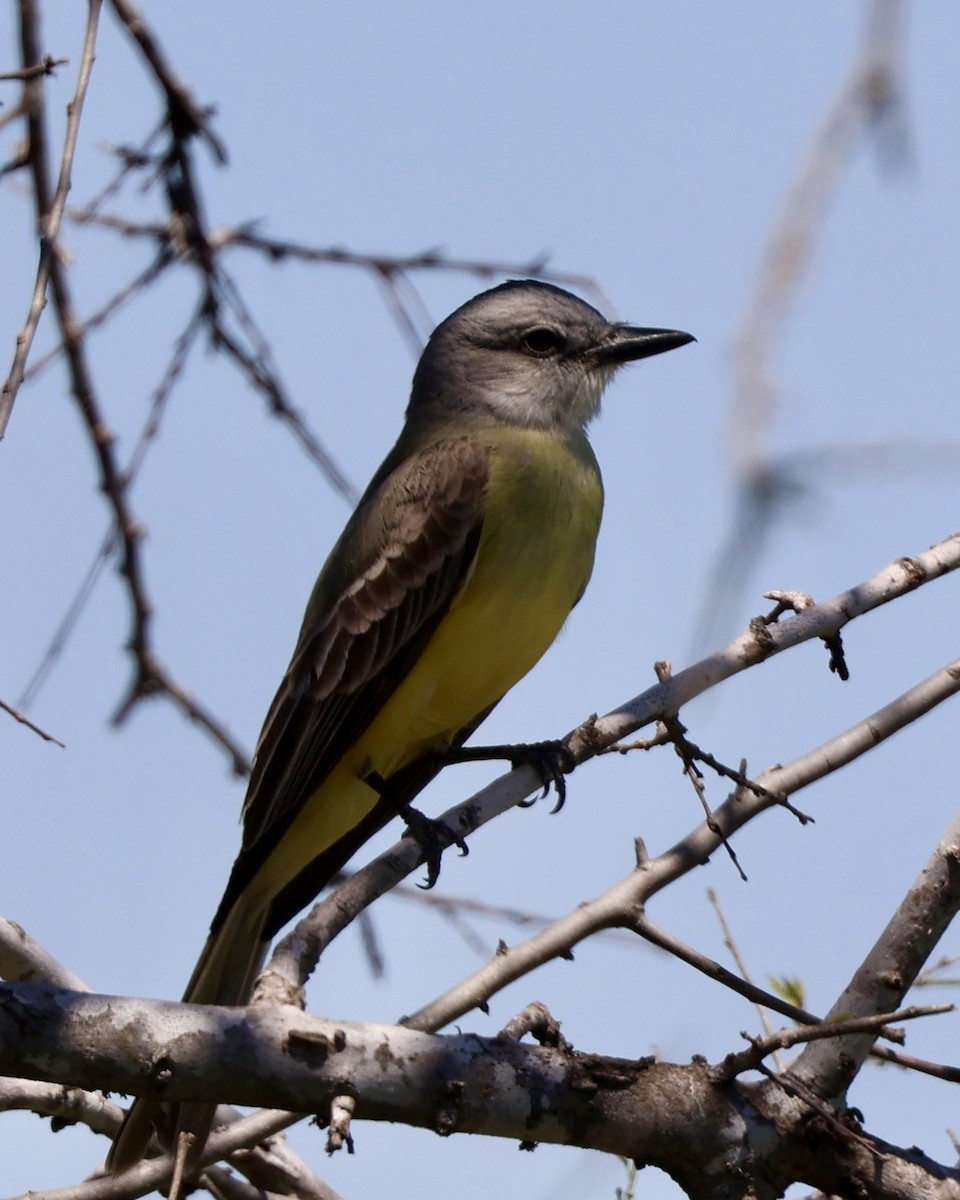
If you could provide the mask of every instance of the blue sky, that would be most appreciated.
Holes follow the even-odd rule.
[[[710,571],[734,514],[727,436],[733,342],[781,199],[857,51],[864,9],[856,4],[568,3],[269,6],[208,0],[190,5],[145,4],[145,14],[231,152],[224,170],[198,150],[212,227],[258,218],[263,232],[314,245],[400,255],[439,247],[451,256],[521,264],[548,252],[553,268],[594,276],[623,320],[691,330],[699,343],[625,371],[610,389],[593,437],[608,493],[594,582],[556,646],[488,722],[485,742],[552,737],[648,687],[655,659],[687,665]],[[742,578],[713,638],[724,642],[767,605],[764,590],[795,587],[823,599],[956,530],[958,523],[956,332],[960,301],[957,7],[929,4],[907,10],[902,79],[907,156],[893,171],[875,142],[860,146],[830,207],[776,364],[778,396],[768,444],[785,453],[830,443],[892,442],[887,458],[810,477]],[[118,733],[108,720],[129,679],[125,596],[108,574],[29,715],[68,744],[63,752],[0,720],[8,787],[3,908],[98,991],[175,997],[186,980],[236,851],[242,790],[219,753],[164,702],[144,704]],[[132,500],[147,530],[146,567],[161,660],[250,747],[290,653],[311,583],[348,510],[233,370],[201,349],[176,392]],[[782,812],[767,814],[736,840],[750,883],[742,884],[723,857],[658,898],[654,918],[710,955],[725,956],[704,889],[716,887],[756,979],[783,973],[803,978],[811,1009],[829,1007],[953,816],[956,706],[947,705],[864,760],[801,797],[817,824],[802,829]],[[353,481],[362,486],[396,436],[414,362],[370,274],[340,266],[274,265],[234,249],[227,260],[271,343],[290,393]],[[636,834],[657,854],[698,821],[697,801],[667,754],[594,762],[575,774],[563,814],[519,810],[475,837],[470,858],[445,862],[441,890],[559,916],[628,872]],[[16,702],[106,529],[107,515],[61,369],[53,368],[21,392],[0,456],[4,587],[0,697]],[[871,712],[954,656],[959,581],[949,577],[848,630],[849,684],[829,676],[820,646],[807,646],[728,684],[683,713],[696,742],[757,770],[800,754]],[[493,1033],[530,999],[546,1001],[577,1048],[620,1055],[723,1056],[757,1020],[748,1006],[651,949],[598,942],[511,988],[461,1027]],[[295,1133],[296,1145],[342,1194],[448,1195],[540,1199],[612,1195],[624,1176],[615,1160],[559,1148],[518,1155],[515,1145],[358,1124],[356,1155],[325,1162],[316,1129]],[[355,934],[347,933],[320,964],[309,1002],[324,1015],[392,1022],[480,964],[474,951],[435,917],[389,898],[375,910],[389,978],[373,982]],[[89,343],[102,404],[127,451],[196,295],[192,277],[170,274]],[[106,144],[138,144],[160,116],[157,98],[109,13],[105,12],[70,200],[82,204],[114,173]],[[865,1070],[852,1096],[873,1132],[951,1160],[947,1085]],[[103,1146],[78,1130],[52,1137],[35,1117],[0,1121],[3,1193],[67,1184],[95,1165]],[[69,227],[64,235],[81,312],[90,313],[147,261],[149,247]],[[23,320],[35,267],[24,183],[16,176],[0,189],[5,265],[0,321],[8,348]],[[83,6],[49,6],[44,47],[72,61],[47,87],[56,129],[73,90]],[[415,277],[434,322],[484,285],[462,273],[432,272]],[[953,1015],[911,1029],[909,1051],[949,1061],[957,1042]],[[424,802],[436,812],[491,776],[466,766],[444,774]],[[157,204],[131,188],[110,210],[153,219]],[[491,947],[522,934],[492,921],[477,926]],[[657,1200],[679,1193],[650,1172],[639,1194]],[[16,66],[15,26],[7,20],[3,70]],[[51,344],[48,310],[37,351]]]

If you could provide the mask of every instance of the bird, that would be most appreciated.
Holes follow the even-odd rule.
[[[542,658],[585,591],[592,569],[603,504],[603,484],[586,429],[600,411],[602,391],[621,366],[695,341],[687,332],[609,322],[596,308],[562,288],[537,280],[511,280],[471,298],[437,326],[418,360],[401,434],[368,486],[316,579],[294,651],[260,733],[242,812],[242,844],[183,1001],[200,1004],[241,1005],[248,1001],[271,939],[322,890],[367,840],[410,802],[458,751],[499,701]],[[155,1126],[196,1165],[213,1120],[215,1106],[194,1102],[173,1106],[135,1099],[113,1144],[106,1167],[116,1173],[140,1160]]]

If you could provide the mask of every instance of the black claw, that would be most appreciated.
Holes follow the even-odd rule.
[[[435,885],[439,877],[443,850],[452,844],[457,846],[463,857],[469,853],[469,849],[462,835],[457,834],[443,822],[429,818],[398,796],[387,781],[379,773],[373,772],[365,777],[365,781],[383,799],[392,805],[407,827],[404,835],[415,839],[424,851],[427,874],[427,882],[418,886],[428,890]]]
[[[440,821],[429,818],[410,805],[402,805],[401,815],[407,826],[404,836],[408,836],[416,840],[424,852],[427,875],[426,883],[416,885],[424,890],[431,890],[438,880],[441,868],[443,850],[450,844],[456,845],[464,857],[470,852],[464,838],[454,835],[450,827]]]
[[[550,813],[558,813],[566,801],[566,774],[573,770],[576,764],[575,758],[567,746],[561,741],[552,740],[512,747],[513,752],[509,759],[513,768],[523,765],[530,765],[539,776],[543,789],[539,797],[520,802],[520,807],[529,807],[539,799],[545,798],[552,784],[556,797],[556,802]]]
[[[552,785],[558,799],[551,812],[556,813],[562,808],[566,798],[566,787],[565,776],[574,769],[577,760],[563,741],[550,740],[537,743],[480,747],[459,747],[448,751],[444,758],[447,763],[475,761],[507,760],[514,769],[525,764],[531,766],[538,775],[543,788],[541,796],[518,802],[518,807],[529,807],[547,795]]]

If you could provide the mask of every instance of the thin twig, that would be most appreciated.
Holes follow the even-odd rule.
[[[45,154],[46,140],[44,136],[36,144],[33,139],[38,127],[43,128],[42,113],[33,109],[42,105],[42,93],[38,90],[43,72],[30,78],[25,87],[34,89],[30,123],[30,155],[34,168],[40,250],[37,275],[25,325],[17,339],[17,346],[10,372],[0,391],[0,440],[4,436],[46,300],[46,294],[57,249],[57,240],[71,181],[72,169],[83,106],[95,56],[96,39],[102,0],[88,0],[88,16],[80,67],[74,96],[67,108],[68,117],[58,183],[51,201],[47,201],[46,171],[35,161]],[[33,4],[29,2],[21,5],[21,12],[28,10],[29,17],[22,16],[22,45],[27,49],[27,36],[31,42],[37,37],[37,22]]]
[[[172,125],[180,137],[201,136],[221,164],[227,163],[226,149],[210,128],[209,113],[197,105],[185,84],[179,79],[163,53],[158,42],[133,5],[126,0],[111,0],[112,6],[121,23],[138,46],[164,92]]]
[[[21,102],[14,107],[0,114],[0,130],[20,119],[27,111],[25,104]],[[11,173],[26,165],[27,159],[25,152],[26,148],[24,147],[17,150],[13,159],[0,169],[0,175]]]
[[[786,622],[766,629],[761,649],[752,630],[715,655],[680,672],[602,718],[591,717],[564,741],[580,763],[729,677],[801,641],[824,636],[863,613],[960,566],[960,534],[912,559],[898,561],[875,576]],[[495,958],[410,1019],[417,1028],[434,1028],[456,1019],[541,963],[569,955],[576,944],[600,929],[618,926],[635,927],[636,917],[649,897],[709,859],[719,844],[718,834],[705,822],[656,859],[646,859],[636,871],[595,900],[586,902],[545,930]],[[267,970],[295,990],[309,977],[323,949],[367,906],[415,869],[425,857],[422,848],[409,838],[397,843],[311,910],[276,948]],[[960,690],[960,660],[945,667],[851,729],[791,763],[765,771],[756,782],[769,791],[791,795],[866,752]],[[449,842],[472,831],[522,800],[538,787],[536,772],[524,766],[509,773],[440,817],[437,828],[450,830]],[[739,792],[716,809],[714,821],[727,837],[774,804],[767,796]],[[775,1010],[780,1004],[764,999]]]
[[[419,329],[410,311],[409,299],[402,294],[404,289],[407,293],[416,291],[404,274],[384,265],[375,270],[375,276],[388,311],[393,315],[394,321],[407,342],[414,357],[418,357],[422,351],[426,340],[424,333]]]
[[[707,860],[719,847],[721,834],[727,837],[773,804],[765,797],[738,792],[713,812],[715,829],[705,821],[673,847],[595,899],[585,903],[541,933],[499,955],[410,1018],[413,1028],[433,1028],[435,1020],[444,1024],[489,1001],[491,996],[544,962],[569,955],[576,944],[599,929],[617,925],[635,927],[636,917],[649,897]],[[763,773],[758,780],[764,787],[791,795],[874,748],[877,744],[960,690],[960,661],[948,666],[846,732],[796,760]],[[495,784],[461,807],[440,818],[446,824],[457,821],[465,810],[474,824],[488,819],[487,806],[496,794],[501,804],[503,795]],[[365,883],[377,892],[384,885],[380,872],[395,871],[403,851],[397,846],[377,861],[377,870]],[[360,897],[352,895],[347,905],[339,893],[335,912],[325,910],[329,932],[336,924],[348,922]],[[590,738],[596,739],[604,724],[603,718],[591,723]],[[681,672],[659,688],[670,687],[683,677]],[[359,888],[362,872],[353,877]],[[770,1007],[780,1007],[765,998]]]
[[[686,728],[676,716],[666,715],[659,723],[666,733],[683,765],[683,772],[690,781],[703,810],[708,826],[717,834],[728,857],[742,881],[747,882],[747,876],[734,849],[716,821],[707,797],[702,773],[696,765],[696,757],[686,739]]]
[[[869,7],[863,39],[848,74],[815,133],[788,190],[766,247],[736,343],[734,363],[734,394],[730,412],[730,444],[733,463],[742,477],[769,470],[769,454],[760,446],[773,412],[776,389],[771,359],[785,331],[789,317],[826,224],[825,215],[846,171],[853,165],[859,140],[877,129],[899,99],[899,0],[874,0]]]
[[[724,939],[724,944],[729,951],[743,979],[748,983],[753,984],[750,972],[735,940],[716,891],[713,887],[708,887],[706,894],[721,927]],[[760,1021],[767,1036],[772,1036],[774,1031],[768,1013],[766,1005],[758,1001],[755,1005]],[[773,1051],[774,1062],[778,1071],[783,1070],[784,1065],[778,1049]]]
[[[167,127],[167,122],[165,116],[136,148],[121,146],[107,147],[120,161],[120,165],[115,176],[97,193],[86,204],[82,210],[67,209],[67,217],[76,223],[80,223],[80,213],[88,220],[92,219],[106,202],[119,192],[127,178],[132,172],[148,165],[158,166],[157,158],[151,154],[152,149],[162,136]]]
[[[101,327],[123,307],[158,279],[173,260],[169,250],[163,247],[145,269],[134,277],[85,320],[81,331],[86,334]],[[24,372],[24,381],[27,382],[38,376],[47,367],[63,355],[64,349],[60,343],[42,355],[36,358]]]
[[[957,978],[936,978],[943,971],[960,963],[960,956],[942,956],[936,962],[929,965],[917,978],[914,987],[941,986],[957,987],[960,982]]]
[[[65,749],[65,744],[54,736],[48,733],[28,719],[22,712],[0,699],[0,709],[9,715],[46,741],[54,744]]]
[[[805,1026],[818,1025],[820,1017],[761,988],[746,977],[735,975],[713,959],[669,933],[649,919],[644,912],[635,917],[632,926],[634,931],[651,944],[656,946],[737,994],[749,1000],[756,1008],[767,1007]]]
[[[253,350],[249,352],[228,330],[215,309],[208,313],[214,341],[233,359],[258,391],[266,397],[272,414],[283,421],[312,459],[320,468],[330,485],[351,505],[356,504],[360,493],[339,466],[333,456],[309,428],[305,419],[290,401],[280,379],[279,370],[273,362],[269,343],[257,326],[238,289],[224,269],[214,260],[210,264],[214,274],[213,283],[226,301]]]
[[[266,236],[257,232],[255,222],[211,230],[208,240],[215,252],[237,247],[255,250],[275,263],[289,259],[302,262],[365,269],[381,277],[400,277],[423,271],[437,271],[464,274],[483,281],[504,277],[525,277],[539,279],[583,292],[600,308],[612,315],[615,308],[593,276],[551,269],[543,255],[526,261],[459,258],[434,249],[407,256],[384,255],[350,250],[339,247],[313,246],[291,240]],[[114,214],[95,214],[73,208],[67,215],[77,223],[87,223],[110,229],[127,237],[163,241],[169,241],[171,230],[164,224],[136,221]],[[417,314],[423,326],[422,314]]]
[[[893,1065],[920,1073],[952,1083],[960,1083],[960,1068],[932,1062],[904,1053],[902,1050],[884,1046],[873,1046],[870,1051],[872,1059],[878,1060],[882,1064]]]
[[[26,81],[54,74],[57,67],[63,65],[68,65],[70,60],[64,57],[54,59],[50,54],[45,54],[39,63],[18,70],[7,72],[0,72],[0,82],[21,81]]]
[[[845,1020],[824,1021],[817,1025],[779,1030],[762,1038],[755,1038],[742,1031],[741,1036],[751,1044],[747,1049],[727,1055],[722,1064],[723,1077],[729,1080],[746,1071],[757,1069],[764,1058],[776,1050],[826,1039],[835,1039],[861,1033],[867,1033],[876,1036],[887,1026],[897,1022],[944,1014],[955,1010],[952,1004],[932,1006],[914,1006],[889,1012]]]
[[[188,718],[206,731],[228,754],[234,775],[241,777],[248,775],[250,770],[250,758],[241,745],[234,739],[225,725],[208,709],[179,684],[153,657],[149,652],[141,652],[138,656],[138,674],[127,695],[116,708],[111,719],[112,725],[119,726],[127,719],[134,706],[141,700],[157,694],[164,694],[175,703]]]
[[[862,38],[840,88],[828,106],[790,183],[760,259],[754,284],[734,340],[727,440],[730,460],[739,484],[736,511],[728,536],[720,546],[709,573],[693,645],[707,645],[721,618],[727,615],[750,565],[758,560],[773,523],[805,494],[809,477],[790,456],[776,457],[769,446],[770,428],[780,390],[774,363],[827,223],[827,214],[843,180],[857,161],[857,150],[870,134],[891,130],[895,115],[901,110],[902,0],[870,0]]]
[[[111,521],[95,555],[37,667],[17,701],[25,709],[32,703],[48,674],[59,658],[96,585],[117,544],[116,523]],[[158,432],[162,415],[176,382],[184,370],[189,352],[201,329],[195,313],[175,342],[171,356],[160,382],[152,394],[148,414],[123,474],[126,488],[130,487],[135,480],[146,456],[147,450]]]

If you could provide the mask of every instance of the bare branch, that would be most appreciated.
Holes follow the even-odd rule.
[[[46,293],[57,248],[57,240],[67,196],[71,185],[71,175],[80,121],[95,54],[96,37],[102,0],[88,0],[88,18],[76,90],[67,110],[68,118],[59,177],[55,193],[49,202],[45,167],[40,166],[39,159],[46,155],[46,139],[43,133],[42,114],[38,111],[42,103],[39,79],[45,72],[30,77],[26,87],[33,89],[30,111],[30,158],[33,166],[40,246],[39,266],[25,326],[17,339],[17,346],[10,372],[0,392],[0,440],[4,436],[24,373],[26,363],[46,300]],[[32,0],[25,0],[21,5],[21,41],[25,56],[33,47],[37,32],[37,19]]]
[[[758,560],[773,523],[806,492],[808,476],[797,457],[776,458],[767,442],[780,391],[774,362],[825,226],[828,210],[863,141],[871,134],[891,133],[902,104],[902,0],[869,0],[862,41],[835,98],[831,101],[789,186],[763,252],[752,291],[734,341],[731,400],[729,405],[727,441],[732,468],[739,481],[737,505],[729,535],[721,546],[710,571],[694,644],[699,647],[711,640],[719,614],[727,614],[749,566]],[[804,466],[812,465],[811,455],[804,454]]]
[[[43,1192],[31,1191],[28,1196],[16,1197],[10,1200],[135,1200],[169,1184],[171,1173],[171,1161],[165,1157],[144,1161],[121,1176],[103,1175],[76,1185]],[[259,1144],[273,1137],[298,1119],[285,1112],[261,1110],[210,1136],[202,1158],[204,1164],[231,1157],[237,1151],[247,1153],[246,1147]],[[329,1191],[321,1195],[321,1200],[338,1200],[335,1193]]]
[[[492,995],[544,962],[569,955],[573,947],[596,930],[621,925],[632,927],[648,898],[707,860],[727,837],[774,803],[756,792],[737,792],[691,833],[659,857],[648,860],[631,875],[594,900],[585,903],[540,934],[506,950],[448,992],[407,1019],[413,1028],[440,1028],[472,1008],[485,1005]],[[852,761],[944,699],[960,691],[960,659],[858,725],[793,762],[765,771],[757,781],[762,787],[792,795],[844,763]],[[472,815],[484,810],[483,798],[499,785],[495,784],[473,798]]]
[[[341,247],[313,246],[287,239],[271,237],[257,232],[255,222],[214,229],[208,233],[208,242],[214,253],[236,247],[255,250],[276,263],[291,260],[305,263],[365,269],[381,279],[407,280],[410,274],[438,271],[465,274],[482,282],[504,277],[536,278],[580,291],[606,312],[613,314],[615,308],[593,276],[551,269],[542,255],[527,261],[459,258],[434,249],[411,255],[383,255],[349,250]],[[136,221],[114,214],[102,214],[89,209],[68,209],[68,218],[79,224],[90,224],[115,231],[125,237],[152,240],[164,245],[170,243],[172,235],[169,225]],[[419,353],[424,335],[433,323],[419,307],[419,295],[408,292],[402,300],[407,309],[417,308],[415,319],[405,314],[402,321],[410,323],[410,344],[415,353]]]
[[[267,340],[260,332],[231,279],[213,260],[209,282],[211,296],[222,293],[253,348],[251,352],[234,336],[220,316],[218,304],[207,304],[204,315],[209,323],[212,341],[235,363],[251,384],[267,401],[271,414],[283,422],[321,470],[329,483],[348,503],[355,504],[361,495],[316,435],[309,428],[305,419],[292,403],[281,380]]]
[[[47,983],[73,991],[90,991],[87,985],[70,970],[59,962],[18,924],[5,918],[0,918],[0,976],[12,982]]]
[[[121,23],[138,46],[165,94],[171,127],[179,137],[201,136],[221,164],[226,163],[227,155],[223,145],[210,128],[209,113],[198,106],[187,88],[178,77],[164,55],[158,42],[134,6],[126,0],[111,0],[112,7]]]
[[[952,824],[877,941],[828,1013],[827,1022],[866,1017],[899,1004],[960,907],[960,816]],[[875,1039],[871,1034],[851,1034],[828,1044],[808,1045],[789,1073],[824,1098],[843,1094],[859,1070]]]
[[[112,719],[119,725],[139,701],[149,696],[165,695],[192,721],[200,726],[226,751],[237,776],[249,771],[249,757],[222,722],[170,675],[157,659],[152,647],[151,628],[152,607],[147,595],[140,553],[143,532],[128,506],[129,490],[156,435],[173,387],[182,374],[190,350],[201,331],[200,310],[195,312],[176,341],[160,382],[152,395],[148,414],[126,468],[121,470],[116,458],[113,436],[101,415],[87,369],[82,327],[71,319],[72,308],[66,283],[58,263],[54,272],[58,311],[75,394],[101,465],[102,487],[114,511],[114,519],[52,640],[19,701],[24,708],[31,702],[49,671],[57,661],[107,562],[119,545],[121,552],[120,570],[125,579],[132,610],[132,632],[127,645],[137,667],[126,698],[122,700]]]
[[[104,325],[123,307],[158,279],[173,260],[168,250],[162,247],[151,263],[122,288],[83,323],[82,332],[86,334]],[[63,355],[65,349],[59,343],[37,359],[24,372],[24,382],[29,381],[39,375],[44,369]]]
[[[364,268],[385,279],[401,279],[419,271],[442,271],[466,274],[481,281],[489,281],[501,277],[521,276],[540,279],[584,292],[604,311],[613,313],[614,307],[593,276],[553,270],[542,255],[526,261],[464,259],[450,256],[437,248],[409,256],[377,255],[348,250],[338,247],[313,247],[289,240],[270,237],[256,232],[254,225],[248,224],[233,228],[219,230],[210,235],[219,249],[240,246],[259,251],[277,262],[288,258],[304,262]],[[414,335],[419,343],[421,333],[428,332],[423,313],[418,313],[419,331],[414,325]],[[128,224],[125,231],[131,233],[138,227]],[[416,302],[416,297],[409,297],[408,302]]]
[[[815,1041],[862,1033],[879,1036],[885,1026],[896,1021],[903,1021],[952,1012],[955,1006],[945,1004],[932,1006],[913,1006],[891,1012],[856,1019],[825,1021],[813,1026],[783,1029],[760,1038],[754,1038],[742,1031],[741,1036],[751,1043],[748,1049],[727,1056],[722,1065],[723,1072],[729,1078],[757,1068],[764,1058],[777,1050]]]
[[[121,146],[108,147],[119,160],[120,165],[115,177],[104,186],[85,206],[81,211],[82,215],[91,219],[106,202],[119,192],[130,174],[135,171],[151,166],[158,170],[158,158],[152,152],[155,145],[160,139],[167,128],[167,122],[164,118],[151,131],[137,147]],[[75,221],[80,221],[77,210],[67,209],[68,218]]]
[[[753,983],[750,972],[737,944],[716,890],[709,886],[706,894],[720,924],[724,939],[724,944],[729,951],[743,979],[749,983]],[[755,1006],[765,1033],[769,1036],[774,1032],[765,1004],[758,1002]],[[784,1065],[778,1051],[774,1051],[774,1061],[778,1070],[782,1070]]]
[[[21,81],[26,81],[54,74],[56,67],[70,63],[68,58],[54,58],[46,53],[40,62],[34,65],[25,67],[19,70],[8,72],[0,72],[0,82]]]
[[[644,1059],[631,1061],[575,1051],[559,1038],[557,1047],[471,1034],[441,1037],[399,1028],[309,1018],[291,1009],[232,1009],[64,993],[18,985],[0,989],[0,1022],[17,1021],[19,1058],[37,1075],[100,1080],[112,1088],[131,1088],[156,1098],[209,1100],[225,1092],[241,1103],[278,1102],[303,1111],[323,1111],[349,1080],[358,1115],[367,1120],[398,1120],[446,1134],[461,1132],[599,1149],[663,1167],[688,1190],[695,1180],[702,1196],[708,1181],[741,1178],[743,1161],[770,1183],[771,1197],[796,1178],[826,1189],[835,1182],[838,1166],[874,1200],[915,1200],[916,1196],[955,1200],[960,1193],[960,1173],[912,1151],[897,1149],[841,1121],[824,1105],[824,1123],[811,1122],[802,1084],[790,1080],[728,1081],[719,1069],[698,1061],[681,1066]],[[162,1183],[170,1160],[144,1162],[125,1175],[46,1194],[42,1200],[104,1200],[141,1195]],[[203,1159],[223,1154],[229,1140],[263,1136],[289,1118],[268,1110],[211,1137]],[[0,1069],[11,1069],[10,1039],[0,1039]],[[838,1136],[855,1142],[838,1160],[835,1143]],[[745,1197],[757,1193],[727,1189],[724,1195]],[[145,1076],[143,1063],[165,1065]],[[171,1042],[177,1041],[176,1061],[169,1057]]]
[[[889,1047],[876,1045],[871,1048],[871,1058],[883,1064],[897,1066],[905,1070],[913,1071],[952,1083],[960,1083],[960,1068],[924,1060]]]
[[[5,712],[19,723],[25,726],[44,740],[54,744],[61,748],[65,748],[65,744],[53,735],[48,733],[32,722],[18,709],[0,699],[0,710]]]
[[[738,791],[677,845],[655,859],[645,859],[631,876],[517,947],[511,948],[409,1019],[412,1028],[437,1029],[485,1002],[499,989],[550,959],[568,956],[575,944],[599,930],[619,926],[632,927],[647,898],[709,858],[723,839],[785,796],[792,795],[837,767],[856,758],[960,690],[960,661],[949,665],[851,729],[791,763],[770,769],[755,779],[756,789]],[[899,560],[870,580],[777,625],[765,627],[761,638],[753,628],[725,649],[676,674],[603,717],[592,717],[564,740],[579,763],[655,720],[676,713],[681,705],[730,676],[789,647],[834,632],[854,618],[960,565],[960,535],[956,535],[922,555]],[[276,948],[265,975],[275,976],[295,994],[310,976],[323,949],[365,908],[425,860],[419,843],[406,837],[353,876],[331,896],[320,902]],[[441,816],[438,822],[449,830],[448,844],[480,827],[542,786],[534,769],[525,766],[510,772]]]
[[[220,1156],[229,1155],[233,1166],[253,1182],[269,1180],[276,1190],[299,1200],[338,1200],[337,1196],[283,1143],[257,1144],[292,1122],[272,1114],[266,1135],[260,1122],[253,1128],[256,1135],[251,1143],[244,1140],[250,1131],[238,1141],[232,1132]],[[97,1092],[8,1077],[0,1080],[0,1110],[25,1109],[71,1123],[81,1122],[96,1132],[113,1138],[124,1114],[119,1106],[109,1103]],[[15,922],[0,918],[0,976],[13,982],[44,983],[76,993],[91,991],[85,982],[60,963]],[[243,1120],[238,1114],[233,1114],[230,1129]],[[72,1193],[70,1188],[59,1193],[66,1200]],[[117,1195],[143,1195],[142,1191]],[[151,1182],[146,1190],[152,1190],[155,1185]]]
[[[204,705],[176,681],[145,647],[134,647],[138,665],[137,675],[127,696],[119,705],[112,718],[112,723],[118,727],[126,720],[136,703],[155,694],[163,694],[173,701],[188,718],[206,731],[228,753],[233,773],[239,777],[247,776],[251,767],[249,757],[224,724]]]
[[[735,469],[746,480],[767,470],[770,458],[760,444],[771,418],[777,389],[770,361],[785,330],[789,314],[813,256],[816,240],[825,226],[825,214],[845,171],[852,165],[858,140],[877,129],[899,99],[900,0],[872,0],[857,56],[814,136],[787,193],[767,246],[735,345],[734,394],[730,412],[730,448]]]
[[[44,679],[59,657],[103,570],[117,546],[116,519],[110,523],[96,554],[37,668],[19,697],[19,704],[26,708],[33,701]],[[201,328],[194,315],[175,343],[173,353],[159,385],[153,393],[147,419],[140,433],[127,466],[119,475],[126,491],[136,478],[151,443],[158,431],[161,417],[174,385],[182,372],[190,349]]]
[[[10,1077],[0,1079],[0,1111],[29,1111],[41,1116],[53,1118],[54,1129],[71,1124],[81,1123],[95,1132],[112,1138],[119,1126],[125,1111],[119,1106],[109,1101],[101,1093],[62,1085]]]
[[[27,165],[28,160],[27,153],[28,147],[17,147],[12,160],[0,167],[0,176],[12,173]],[[26,104],[22,102],[14,107],[0,114],[0,130],[20,119],[27,111]]]

